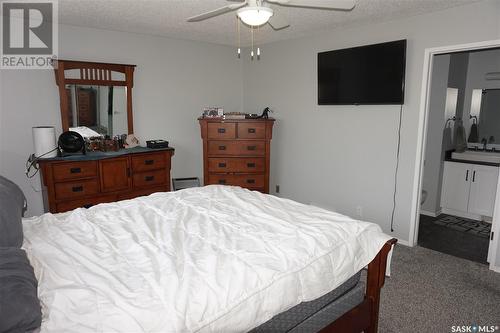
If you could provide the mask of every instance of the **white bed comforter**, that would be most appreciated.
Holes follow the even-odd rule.
[[[208,186],[175,192],[154,194],[150,196],[77,210],[62,214],[48,214],[23,220],[25,238],[24,245],[38,277],[43,314],[42,332],[236,332],[249,330],[268,320],[273,316],[303,301],[313,300],[334,289],[370,262],[389,238],[377,225],[360,221],[315,207],[235,187]]]

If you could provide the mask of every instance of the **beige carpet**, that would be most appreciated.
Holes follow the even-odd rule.
[[[392,264],[392,276],[386,280],[382,293],[379,328],[379,332],[383,333],[418,332],[452,332],[452,325],[486,325],[500,326],[500,274],[489,270],[488,266],[419,247],[411,248],[399,245],[395,248]]]

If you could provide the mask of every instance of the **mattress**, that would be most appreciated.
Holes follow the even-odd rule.
[[[365,295],[365,284],[362,281],[353,288],[332,302],[327,305],[293,328],[287,331],[289,333],[314,333],[318,332],[359,304],[363,302]]]
[[[274,333],[287,332],[306,326],[310,329],[313,324],[306,324],[308,319],[314,319],[314,315],[328,307],[335,308],[336,315],[332,315],[329,311],[328,319],[330,323],[355,306],[362,302],[364,298],[364,283],[359,281],[361,272],[358,272],[341,285],[332,291],[321,297],[312,301],[307,302],[303,302],[286,311],[275,316],[270,320],[251,331],[251,333]],[[349,300],[353,299],[355,304],[348,302],[336,301],[342,298],[345,299],[344,295],[349,294],[352,289],[358,289],[362,290],[362,294],[361,298],[348,297]],[[314,323],[315,330],[308,330],[312,332],[318,331],[328,325],[317,327],[318,323]]]
[[[39,282],[39,295],[43,312],[42,332],[242,332],[250,330],[298,304],[319,298],[343,284],[371,261],[390,237],[384,234],[378,225],[355,220],[343,215],[292,201],[236,187],[216,185],[165,193],[157,193],[146,197],[95,206],[89,209],[79,209],[63,214],[48,214],[23,220],[25,239],[23,247],[27,252]]]

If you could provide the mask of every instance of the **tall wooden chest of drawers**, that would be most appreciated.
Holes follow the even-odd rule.
[[[269,194],[270,145],[272,137],[272,129],[275,119],[257,119],[225,120],[218,118],[199,118],[203,143],[204,185],[215,184],[235,185]]]
[[[45,188],[44,195],[45,209],[53,213],[59,213],[81,207],[87,208],[96,204],[134,198],[134,197],[151,194],[155,192],[170,191],[170,176],[171,158],[174,153],[172,148],[156,150],[140,147],[113,153],[90,153],[84,155],[59,158],[41,159],[39,163]]]

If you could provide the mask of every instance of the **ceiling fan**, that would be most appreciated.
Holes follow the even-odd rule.
[[[355,5],[355,0],[242,0],[227,0],[230,1],[236,1],[241,3],[229,4],[220,8],[198,15],[188,18],[187,22],[196,22],[204,20],[223,14],[237,10],[237,16],[246,24],[253,27],[260,26],[268,23],[275,30],[279,30],[289,26],[287,19],[268,6],[267,4],[273,4],[281,6],[335,10],[343,10],[347,11],[353,9]]]

